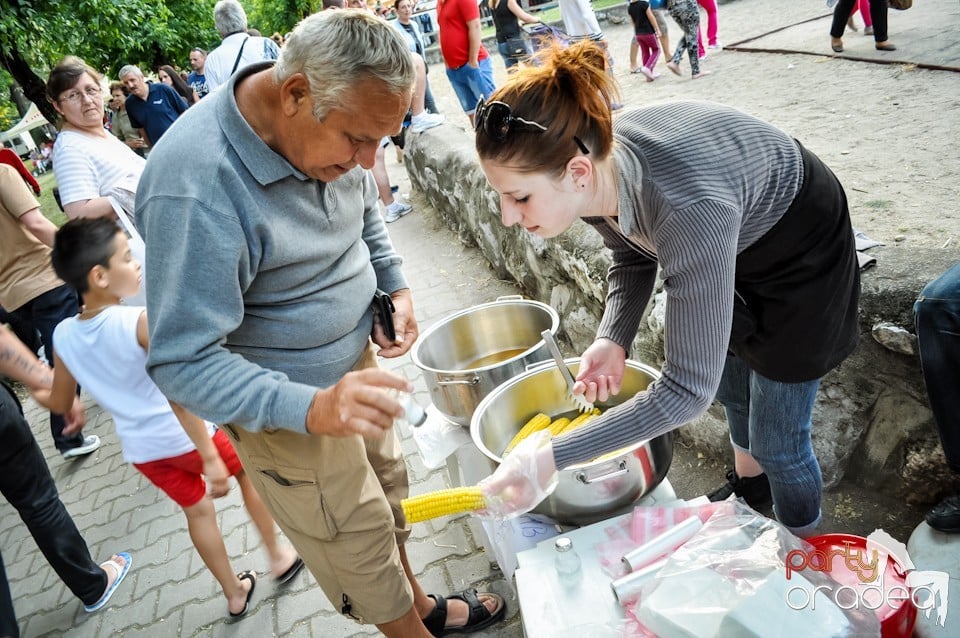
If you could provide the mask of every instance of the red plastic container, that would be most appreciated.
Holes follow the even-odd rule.
[[[885,594],[883,603],[875,610],[880,621],[882,638],[909,638],[912,634],[917,614],[917,609],[911,600],[889,600]],[[860,550],[868,562],[866,538],[850,534],[835,533],[816,536],[805,539],[817,550],[827,553],[833,550],[843,552]],[[883,574],[883,587],[888,592],[895,587],[908,591],[905,570],[897,558],[889,554]],[[832,559],[830,574],[832,578],[841,584],[855,587],[862,585],[856,573],[847,568],[843,556],[834,555]]]

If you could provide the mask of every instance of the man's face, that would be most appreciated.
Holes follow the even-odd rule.
[[[145,100],[149,92],[145,79],[140,75],[132,72],[121,77],[121,81],[131,94],[132,93]]]
[[[296,112],[284,118],[279,128],[278,138],[272,146],[293,165],[309,177],[326,182],[334,181],[358,165],[368,169],[373,167],[377,148],[383,137],[398,134],[411,100],[411,92],[396,94],[389,92],[382,82],[371,78],[359,82],[344,95],[341,108],[329,111],[321,123],[313,115],[313,100],[307,96],[298,102]]]
[[[365,0],[346,0],[346,5],[348,8],[361,9],[368,9],[368,5],[367,5]]]
[[[202,74],[204,66],[205,60],[205,55],[198,51],[191,51],[190,56],[190,62],[192,69],[198,73]]]

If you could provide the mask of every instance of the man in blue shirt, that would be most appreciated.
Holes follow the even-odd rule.
[[[189,107],[173,88],[160,82],[147,84],[140,69],[133,65],[127,65],[120,69],[119,78],[130,93],[126,100],[126,107],[132,126],[141,129],[146,144],[153,147],[177,118]]]
[[[190,63],[193,70],[187,77],[187,82],[196,93],[199,98],[202,98],[209,93],[209,88],[207,84],[204,72],[204,68],[206,60],[206,51],[200,48],[193,48],[190,53]]]

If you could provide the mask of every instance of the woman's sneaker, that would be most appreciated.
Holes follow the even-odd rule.
[[[726,473],[726,483],[707,495],[711,502],[724,501],[732,495],[742,498],[751,508],[757,510],[768,507],[772,504],[772,496],[768,479],[764,473],[754,477],[739,477],[733,469]]]
[[[413,210],[411,205],[395,200],[393,203],[386,207],[385,220],[388,223],[395,222]]]
[[[410,127],[411,132],[418,133],[440,125],[445,121],[445,116],[441,114],[433,114],[425,111],[412,117]]]

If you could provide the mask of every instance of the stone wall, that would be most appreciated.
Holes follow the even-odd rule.
[[[879,248],[870,249],[878,264],[862,273],[860,347],[838,368],[825,376],[815,410],[814,444],[822,466],[826,486],[833,486],[845,476],[867,487],[900,491],[907,499],[924,503],[935,499],[941,490],[956,486],[956,478],[946,469],[929,406],[912,337],[912,304],[924,284],[944,271],[956,258],[956,251]],[[548,303],[561,315],[561,332],[577,353],[591,344],[602,312],[609,255],[596,233],[580,221],[557,239],[544,240],[516,228],[505,228],[500,221],[498,196],[487,185],[477,163],[465,118],[461,126],[454,123],[409,138],[404,160],[414,188],[424,195],[446,225],[466,244],[477,246],[499,277],[516,281],[528,297]],[[663,356],[664,293],[658,287],[633,347],[632,358],[659,366]],[[681,438],[710,455],[730,454],[722,411],[716,404],[705,416],[681,429]]]

